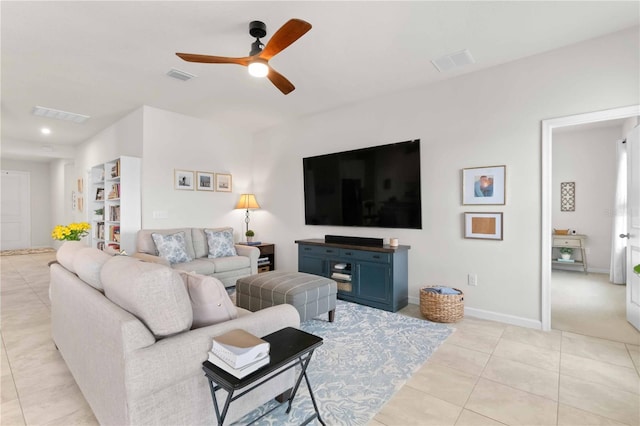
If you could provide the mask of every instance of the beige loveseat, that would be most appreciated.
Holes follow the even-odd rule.
[[[191,330],[192,319],[198,310],[191,308],[191,290],[175,269],[125,256],[111,256],[101,251],[83,246],[80,242],[67,242],[58,251],[57,260],[50,268],[50,291],[53,340],[99,422],[103,425],[211,425],[216,423],[209,386],[202,370],[202,362],[206,359],[213,337],[237,328],[244,329],[260,337],[285,327],[299,327],[299,315],[293,306],[283,304],[253,313],[237,307],[237,318]],[[233,421],[291,388],[294,383],[293,368],[235,401],[230,407],[228,420]],[[226,393],[219,389],[219,400],[224,400]],[[217,284],[217,288],[227,297],[225,288]],[[193,275],[209,281],[214,279]]]
[[[237,279],[257,273],[257,261],[261,251],[255,247],[238,244],[234,246],[238,256],[232,256],[213,258],[208,257],[209,249],[205,229],[213,231],[230,231],[233,235],[233,229],[229,227],[222,228],[186,228],[139,230],[137,236],[137,251],[134,256],[150,262],[160,263],[171,267],[175,269],[190,272],[216,277],[227,287],[234,286]],[[194,260],[188,262],[172,264],[158,255],[157,247],[152,237],[153,233],[164,235],[173,234],[184,231],[187,255]]]

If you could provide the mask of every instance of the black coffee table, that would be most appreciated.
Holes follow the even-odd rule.
[[[314,351],[318,347],[323,344],[323,339],[319,337],[291,327],[287,327],[263,337],[264,340],[270,343],[270,363],[243,378],[238,378],[217,367],[208,361],[203,361],[203,369],[208,380],[211,392],[218,425],[222,426],[227,414],[230,403],[286,371],[300,365],[301,371],[289,398],[286,413],[290,412],[295,396],[303,378],[305,379],[314,408],[315,413],[304,421],[301,425],[305,425],[316,418],[324,426],[325,424],[321,418],[306,371]],[[218,389],[224,389],[228,394],[222,409],[220,409],[215,393]],[[253,423],[280,406],[277,405],[253,421]],[[287,367],[270,376],[270,374],[285,366]],[[235,391],[241,391],[237,395]]]

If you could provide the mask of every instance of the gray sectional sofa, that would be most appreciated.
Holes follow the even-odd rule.
[[[227,287],[234,286],[237,279],[257,273],[257,261],[261,251],[255,247],[238,244],[234,246],[238,256],[230,256],[214,258],[208,258],[209,248],[204,228],[176,228],[174,229],[161,229],[139,230],[137,236],[137,251],[134,256],[149,262],[164,264],[178,270],[216,277]],[[169,235],[184,231],[187,255],[194,260],[188,262],[172,264],[160,256],[151,234]],[[221,228],[205,228],[212,231],[229,231],[233,234],[233,229],[229,227]]]
[[[244,329],[260,337],[285,327],[299,327],[300,317],[291,305],[280,305],[253,313],[232,306],[236,318],[192,330],[196,309],[192,309],[191,290],[179,272],[164,265],[146,262],[127,256],[112,256],[77,242],[67,242],[57,251],[58,262],[50,265],[50,287],[52,334],[54,342],[101,425],[210,425],[216,423],[209,386],[202,370],[202,362],[207,358],[213,337],[237,328]],[[289,370],[231,404],[228,420],[233,421],[291,388],[294,383],[293,370]],[[228,298],[223,286],[217,283],[218,293]],[[184,274],[193,278],[212,279],[194,274]],[[219,399],[224,400],[225,391],[219,390]],[[222,304],[213,303],[214,309]]]

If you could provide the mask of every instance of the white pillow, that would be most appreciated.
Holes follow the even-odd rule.
[[[180,273],[190,297],[193,314],[193,320],[192,329],[198,328],[223,322],[236,318],[238,315],[237,309],[231,300],[223,284],[216,278],[193,273],[181,272]]]
[[[186,250],[185,233],[181,231],[174,234],[168,234],[152,233],[151,235],[160,256],[168,261],[172,264],[189,262],[193,260]]]
[[[237,256],[237,254],[234,243],[232,232],[228,230],[216,231],[205,229],[204,231],[206,235],[209,249],[208,257],[213,258],[233,256]]]

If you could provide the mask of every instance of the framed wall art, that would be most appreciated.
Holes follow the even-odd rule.
[[[471,212],[464,212],[464,238],[475,239],[503,240],[503,213],[497,213],[493,212],[489,213]]]
[[[178,190],[194,190],[194,171],[180,170],[176,169],[174,172],[174,188]]]
[[[202,172],[198,171],[196,174],[196,189],[199,191],[214,191],[214,173],[206,172]]]
[[[575,211],[575,182],[561,182],[561,211],[566,212],[571,212]]]
[[[462,170],[462,205],[505,205],[505,185],[506,165],[497,166],[466,168]]]
[[[215,190],[219,192],[232,192],[232,174],[227,174],[215,173]]]

